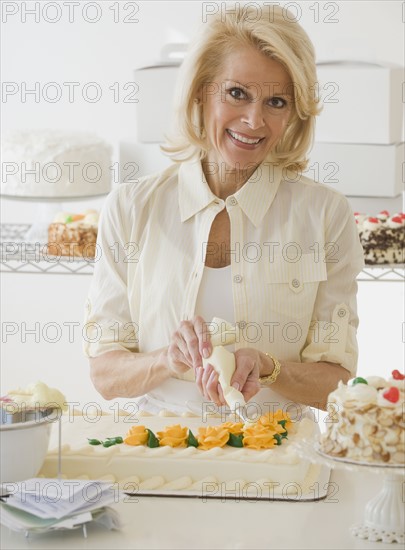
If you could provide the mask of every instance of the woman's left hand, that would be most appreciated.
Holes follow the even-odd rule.
[[[257,350],[250,348],[243,348],[234,352],[235,357],[236,367],[231,382],[232,386],[241,391],[246,401],[252,398],[259,391],[260,387],[259,378],[263,361],[263,354]],[[197,369],[196,383],[204,397],[212,401],[218,405],[226,405],[219,382],[218,375],[209,363],[205,368]]]

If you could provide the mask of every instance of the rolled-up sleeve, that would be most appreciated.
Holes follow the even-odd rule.
[[[345,197],[340,196],[336,198],[335,206],[330,213],[325,236],[325,259],[327,271],[327,279],[319,284],[310,327],[304,348],[301,353],[301,361],[306,362],[314,362],[325,361],[340,364],[354,376],[357,368],[358,352],[357,339],[356,335],[359,321],[357,314],[357,286],[356,277],[364,266],[364,254],[358,237],[358,233],[354,218],[349,203]]]
[[[126,258],[130,234],[126,226],[128,222],[123,211],[121,188],[110,193],[105,202],[101,213],[97,239],[97,251],[93,277],[85,305],[84,323],[82,332],[83,338],[83,349],[86,357],[94,357],[109,351],[120,350],[137,351],[137,319],[132,318],[129,305],[127,281],[128,277],[128,265]]]

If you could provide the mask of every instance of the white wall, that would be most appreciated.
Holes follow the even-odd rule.
[[[188,42],[202,19],[202,2],[105,2],[92,3],[99,6],[101,17],[95,24],[84,20],[81,6],[70,23],[67,8],[61,3],[61,20],[50,24],[44,18],[54,18],[57,11],[43,11],[43,6],[51,3],[41,2],[38,22],[29,14],[24,21],[22,6],[33,7],[33,2],[3,2],[2,76],[5,83],[15,83],[18,93],[3,97],[2,132],[22,128],[62,128],[97,132],[114,144],[116,159],[120,148],[122,156],[132,157],[140,165],[140,174],[155,170],[168,163],[155,145],[148,146],[136,144],[135,125],[136,105],[122,101],[131,88],[124,90],[125,85],[133,81],[133,69],[158,61],[162,46],[168,42]],[[81,338],[78,330],[71,344],[63,322],[81,322],[83,304],[90,281],[90,276],[81,276],[2,274],[2,317],[3,339],[1,380],[3,392],[12,387],[40,379],[62,388],[69,400],[85,402],[96,399],[97,395],[89,379],[87,362],[81,351]],[[372,61],[388,61],[404,66],[402,3],[394,1],[359,2],[289,2],[290,9],[301,10],[301,22],[312,38],[320,59],[360,59]],[[360,354],[360,373],[388,373],[391,369],[403,366],[402,313],[403,286],[399,283],[360,283],[359,308],[361,319],[359,334]],[[35,220],[37,211],[34,203],[3,200],[2,205],[2,222],[30,222]],[[57,323],[63,328],[60,342],[50,343],[41,333],[38,341],[28,334],[25,344],[22,340],[23,321],[31,328],[39,321],[41,332],[48,323]],[[57,82],[63,91],[61,99],[54,103],[22,93],[23,85],[31,90],[38,81],[41,93],[45,91],[47,83]],[[96,82],[102,91],[102,99],[94,104],[84,100],[81,93],[88,82]],[[74,101],[70,103],[64,82],[79,82]],[[102,200],[98,199],[89,203],[64,204],[64,208],[100,207]],[[13,326],[9,323],[18,323],[18,333],[5,339],[4,329]],[[116,102],[110,89],[116,82],[122,95]],[[118,21],[114,23],[114,13],[110,8],[116,4],[120,6]],[[5,10],[19,5],[18,13],[7,16]],[[319,21],[315,21],[315,12],[309,7],[319,5]],[[138,23],[124,22],[124,18],[132,16],[138,19]],[[96,12],[90,8],[86,17],[93,18]],[[132,15],[130,6],[139,7],[138,13]],[[387,208],[386,203],[380,202],[376,209]],[[338,22],[325,22],[328,16]]]

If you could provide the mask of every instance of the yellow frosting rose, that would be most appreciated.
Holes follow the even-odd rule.
[[[199,428],[199,431],[197,439],[199,444],[198,449],[204,450],[208,450],[215,447],[221,447],[225,446],[229,439],[229,431],[221,426],[208,426],[203,428]]]
[[[285,431],[289,431],[292,425],[291,419],[288,413],[284,413],[281,409],[279,409],[273,413],[271,412],[261,416],[257,422],[263,425],[263,426],[274,427],[278,426],[282,430],[277,429],[277,433],[284,433]],[[285,420],[284,429],[279,422]]]
[[[146,445],[148,438],[148,433],[145,426],[132,426],[124,439],[125,444],[134,446],[141,445]]]
[[[242,434],[243,428],[243,423],[241,422],[236,423],[232,422],[226,422],[221,424],[221,427],[225,429],[230,433],[235,434],[233,435],[238,435]]]
[[[157,436],[159,440],[161,446],[182,447],[187,447],[188,430],[189,431],[187,427],[182,427],[178,424],[165,427],[164,431],[157,432]]]
[[[243,432],[244,434],[243,443],[244,447],[255,449],[267,449],[273,447],[278,444],[274,436],[278,432],[270,427],[264,425],[260,423],[245,425]]]

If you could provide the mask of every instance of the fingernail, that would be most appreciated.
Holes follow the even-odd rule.
[[[203,350],[202,354],[205,359],[207,359],[210,355],[208,348],[203,348]]]
[[[238,382],[234,382],[232,385],[232,387],[239,391],[240,387],[240,384]]]

